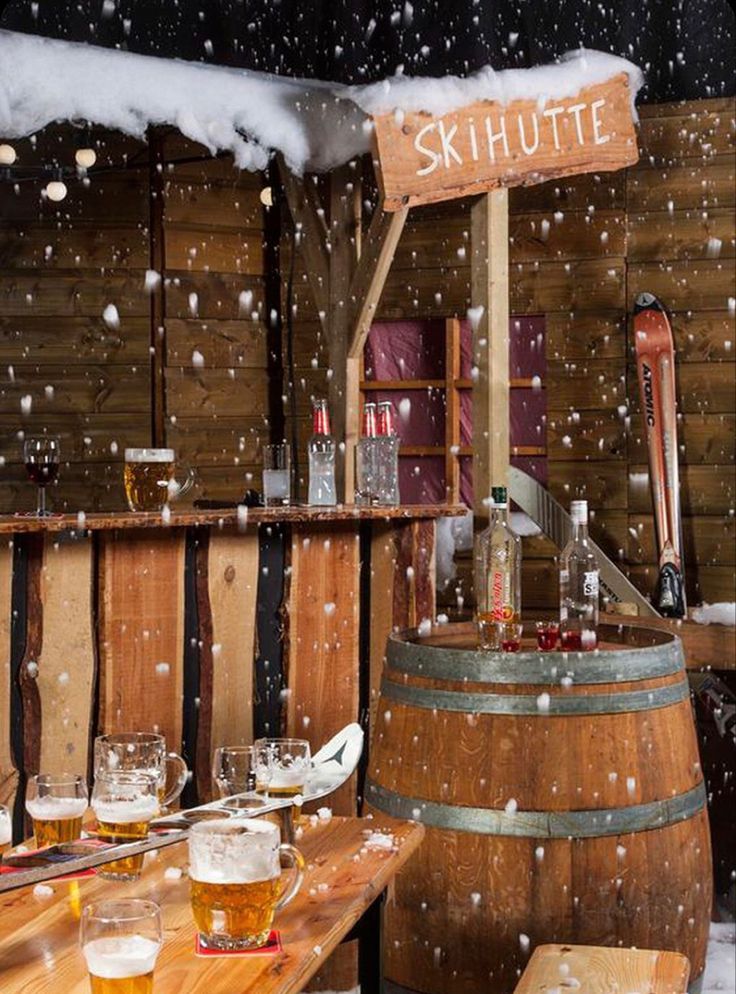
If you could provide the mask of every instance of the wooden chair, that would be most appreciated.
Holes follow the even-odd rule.
[[[686,994],[690,970],[689,958],[674,952],[613,948],[594,946],[548,944],[536,948],[515,990],[516,994],[632,994]]]

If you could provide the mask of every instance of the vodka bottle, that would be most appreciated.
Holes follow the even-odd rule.
[[[571,514],[573,525],[572,536],[561,555],[560,566],[560,631],[563,650],[588,650],[596,648],[599,604],[599,568],[588,534],[588,509],[586,501],[572,501]]]
[[[378,404],[377,448],[378,504],[386,506],[395,506],[399,504],[398,458],[400,441],[395,429],[393,407],[390,401],[385,401]]]
[[[506,487],[493,487],[491,496],[489,526],[476,537],[474,552],[474,568],[476,603],[476,618],[481,648],[500,650],[505,626],[519,622],[521,610],[521,540],[511,529],[508,520],[508,502]]]
[[[330,425],[328,408],[325,399],[313,402],[313,433],[308,444],[309,474],[308,504],[316,506],[334,506],[337,502],[335,470],[336,444],[330,433]]]
[[[368,401],[364,406],[361,437],[357,443],[356,452],[356,479],[355,500],[358,505],[369,505],[378,503],[379,497],[379,450],[380,444],[377,440],[377,427],[376,404]]]

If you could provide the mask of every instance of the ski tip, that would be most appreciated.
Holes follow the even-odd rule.
[[[664,307],[655,295],[648,292],[642,292],[635,297],[634,313],[649,309],[658,310],[664,312]]]
[[[660,570],[655,593],[654,604],[661,615],[668,618],[683,618],[686,612],[683,577],[681,573],[673,563],[666,563]]]

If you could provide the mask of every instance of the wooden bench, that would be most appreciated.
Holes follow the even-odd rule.
[[[548,944],[536,948],[515,990],[515,994],[628,994],[686,994],[690,970],[689,958],[674,952],[612,948],[593,946]]]

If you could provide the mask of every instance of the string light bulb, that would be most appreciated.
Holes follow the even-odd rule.
[[[91,147],[83,147],[77,149],[75,153],[75,159],[77,166],[83,169],[88,169],[95,165],[97,158],[95,150]]]
[[[46,185],[45,192],[48,199],[54,202],[62,202],[66,197],[68,192],[66,184],[60,180],[52,180]]]
[[[15,163],[17,156],[14,148],[8,144],[0,144],[0,165],[4,165],[9,166]]]

